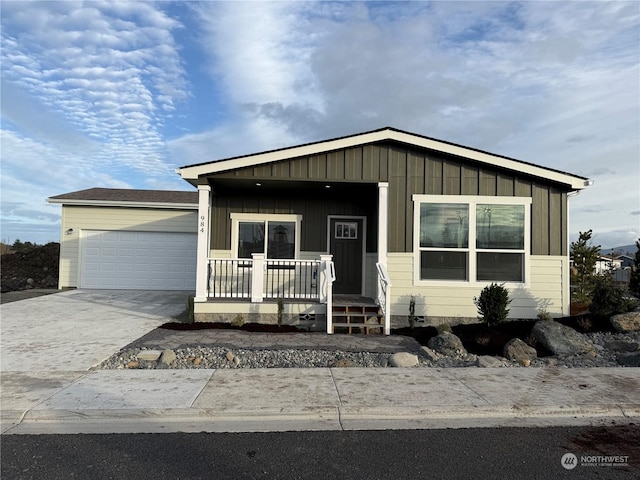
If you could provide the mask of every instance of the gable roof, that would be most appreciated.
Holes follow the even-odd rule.
[[[393,141],[411,146],[433,150],[473,160],[481,164],[485,164],[531,175],[567,185],[572,189],[577,190],[587,187],[591,183],[587,178],[544,167],[507,157],[412,133],[389,127],[338,138],[268,151],[180,167],[177,171],[182,178],[195,185],[199,176],[224,172],[299,157],[315,155],[345,148],[357,147],[362,145],[387,141]]]
[[[187,209],[198,208],[198,191],[192,191],[146,190],[132,189],[91,188],[84,190],[48,197],[46,202],[69,205],[127,206],[165,208],[183,208]]]

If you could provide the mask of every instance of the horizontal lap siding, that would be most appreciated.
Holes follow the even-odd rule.
[[[454,287],[449,285],[413,286],[414,255],[410,254],[397,254],[389,254],[388,271],[392,282],[391,297],[391,314],[400,316],[407,315],[409,311],[409,303],[412,296],[416,298],[416,316],[457,318],[469,320],[478,317],[473,299],[478,296],[483,288],[482,284],[469,285],[462,282]],[[566,315],[568,307],[567,258],[558,256],[531,256],[530,263],[531,272],[529,285],[521,288],[510,288],[510,318],[536,318],[539,309],[543,308],[556,317]]]
[[[156,232],[197,233],[197,212],[192,210],[137,208],[63,206],[63,215],[60,260],[60,288],[76,287],[78,279],[79,236],[80,230],[122,230]],[[71,227],[74,231],[72,235],[65,235],[64,232]]]

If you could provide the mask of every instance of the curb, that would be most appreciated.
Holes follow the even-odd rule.
[[[421,429],[504,427],[513,426],[531,426],[535,427],[619,424],[640,422],[640,406],[596,405],[592,406],[529,406],[525,408],[518,406],[480,406],[471,408],[431,407],[427,409],[413,408],[382,408],[319,406],[303,408],[289,408],[277,410],[267,408],[248,411],[235,410],[217,411],[213,409],[126,409],[100,410],[30,410],[23,415],[15,411],[2,411],[3,434],[156,433],[304,431],[337,430]]]

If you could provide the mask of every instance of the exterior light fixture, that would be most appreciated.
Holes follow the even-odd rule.
[[[66,230],[65,233],[66,235],[70,235],[72,234],[74,230],[71,228],[70,228]]]

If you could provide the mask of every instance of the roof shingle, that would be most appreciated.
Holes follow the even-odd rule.
[[[76,200],[116,202],[159,203],[192,204],[198,204],[198,191],[192,191],[149,190],[132,189],[91,188],[89,189],[72,192],[50,197],[49,200],[53,200],[57,203],[64,203],[56,201],[63,200]]]

